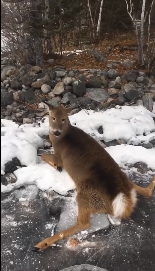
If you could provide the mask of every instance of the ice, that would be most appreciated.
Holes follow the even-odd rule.
[[[101,268],[93,265],[85,264],[80,264],[82,265],[77,265],[73,266],[60,270],[61,271],[108,271],[107,269]]]
[[[56,233],[60,232],[67,229],[75,224],[77,219],[77,207],[76,203],[75,194],[74,197],[73,197],[68,200],[66,198],[64,209],[61,213],[59,222],[56,228]],[[91,233],[95,232],[99,230],[108,228],[109,224],[109,220],[108,220],[106,215],[101,213],[99,214],[93,214],[90,219],[90,228],[84,230],[76,234],[78,235],[75,235],[79,238],[84,238],[90,233]]]

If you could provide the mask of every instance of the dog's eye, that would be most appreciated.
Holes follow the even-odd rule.
[[[56,118],[52,117],[52,120],[55,121],[55,119]]]
[[[65,119],[62,119],[62,123],[64,123]]]

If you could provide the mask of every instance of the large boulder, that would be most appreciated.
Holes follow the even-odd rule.
[[[62,94],[65,90],[64,87],[64,83],[62,82],[58,82],[55,87],[54,86],[53,93],[54,95],[58,95]]]
[[[74,81],[73,86],[73,94],[74,94],[78,97],[80,97],[86,94],[86,89],[85,82],[79,80],[75,80],[77,81]]]
[[[95,76],[91,76],[86,83],[86,87],[89,88],[101,88],[102,84],[102,81],[99,77]]]
[[[11,88],[14,89],[18,89],[16,90],[21,89],[22,89],[22,81],[16,78],[14,78],[11,82]]]
[[[87,88],[86,91],[87,98],[88,97],[93,100],[99,102],[104,102],[108,100],[109,96],[109,95],[106,90],[97,88]]]
[[[1,91],[1,106],[5,106],[9,105],[13,103],[13,92],[7,92]]]

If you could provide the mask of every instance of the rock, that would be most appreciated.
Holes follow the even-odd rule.
[[[135,70],[131,71],[130,71],[123,75],[121,79],[123,83],[130,82],[135,82],[139,75],[139,71],[135,71],[137,70],[133,71]]]
[[[86,79],[85,75],[81,74],[79,74],[78,77],[79,80],[85,82],[86,80]]]
[[[66,71],[62,71],[64,70],[60,71],[56,71],[56,76],[62,78],[66,75]]]
[[[46,75],[46,73],[45,72],[41,72],[37,74],[35,74],[35,80],[39,79],[43,79]]]
[[[139,99],[139,100],[136,101],[136,103],[139,107],[139,105],[143,106],[143,101]]]
[[[80,108],[76,108],[72,110],[71,111],[69,115],[73,115],[79,112],[80,111],[82,110]]]
[[[103,127],[101,126],[97,129],[99,133],[99,134],[103,134]]]
[[[48,100],[48,103],[53,106],[56,107],[58,106],[61,100],[62,99],[58,96],[59,97],[55,97],[50,100]]]
[[[153,84],[150,89],[150,92],[155,93],[155,84]]]
[[[13,93],[11,92],[5,92],[1,91],[1,106],[6,106],[12,104],[13,100]]]
[[[80,265],[76,265],[63,269],[59,270],[62,271],[107,271],[106,269],[98,267],[93,265],[86,264],[82,264]]]
[[[87,87],[86,92],[87,97],[88,97],[95,101],[100,102],[104,102],[108,100],[109,96],[109,94],[105,91],[107,90],[95,88],[88,88]]]
[[[33,77],[29,76],[30,75],[25,75],[22,79],[22,85],[28,86],[32,86],[31,85],[33,82]]]
[[[107,60],[103,53],[96,49],[94,49],[90,51],[90,54],[93,55],[94,58],[99,62],[106,62]]]
[[[81,110],[83,108],[89,108],[91,104],[91,99],[87,97],[79,97],[75,99],[72,99],[70,102],[70,106],[72,109],[79,108],[80,106]]]
[[[58,82],[55,87],[54,86],[53,93],[54,95],[58,95],[62,94],[65,90],[64,89],[64,83],[62,82]]]
[[[48,97],[51,99],[55,97],[54,93],[52,91],[48,93]]]
[[[31,118],[23,118],[23,124],[31,124],[35,121],[34,120],[33,118],[29,119]]]
[[[30,90],[25,91],[27,92],[19,92],[19,100],[23,102],[28,102],[32,101],[37,102],[35,101],[40,102],[39,98],[37,97],[36,96],[34,92]]]
[[[42,71],[42,68],[38,66],[34,66],[31,68],[31,72],[38,73]]]
[[[63,80],[64,84],[68,86],[68,85],[72,85],[73,79],[72,77],[65,77]]]
[[[133,83],[128,83],[124,85],[124,89],[125,93],[124,96],[127,100],[131,101],[135,101],[140,95],[139,91],[136,89],[136,85]]]
[[[149,141],[148,143],[144,143],[140,144],[142,146],[147,149],[149,149],[153,148],[153,146]]]
[[[56,72],[55,71],[51,71],[50,74],[50,78],[51,80],[55,80],[56,76]]]
[[[16,70],[16,67],[14,66],[7,65],[9,66],[5,66],[2,70],[1,75],[1,81],[3,81],[3,77],[5,79],[8,74],[8,76],[14,74]],[[9,72],[9,74],[6,73]]]
[[[146,93],[142,98],[144,107],[146,107],[151,113],[153,110],[153,102],[152,95],[150,93]]]
[[[118,75],[119,77],[119,75],[118,71],[114,69],[110,69],[108,72],[107,77],[111,79],[115,79]]]
[[[55,60],[53,59],[49,59],[48,58],[47,63],[52,64],[53,64]]]
[[[139,76],[138,78],[137,76],[136,82],[139,83],[144,83],[144,81],[145,77],[143,76]]]
[[[42,88],[40,87],[44,84],[44,80],[39,80],[34,82],[30,85],[34,88]]]
[[[75,75],[74,71],[69,71],[68,74],[69,77],[74,77]]]
[[[149,169],[147,165],[148,164],[146,164],[142,162],[138,162],[133,165],[133,166],[138,169],[136,170],[142,174],[145,174],[148,170],[149,172]]]
[[[8,173],[3,176],[1,176],[1,184],[6,186],[7,185],[13,183],[15,183],[17,181],[17,177],[12,173]]]
[[[11,82],[11,88],[14,89],[22,89],[22,81],[19,81],[19,80],[15,78],[15,80],[14,78]]]
[[[51,87],[49,85],[45,84],[44,83],[41,87],[42,92],[46,94],[50,92],[51,91]]]
[[[13,159],[5,164],[5,171],[4,169],[5,173],[13,173],[16,169],[17,171],[18,167],[21,167],[21,163],[17,157],[14,157]]]
[[[103,86],[106,87],[108,86],[108,78],[107,80],[106,76],[102,75],[100,78]]]
[[[55,85],[56,87],[57,82],[54,80],[49,80],[45,82],[47,83],[46,84],[50,86],[52,90],[53,88],[54,90]]]
[[[72,94],[71,92],[67,92],[67,94],[66,92],[61,100],[61,103],[64,104],[68,104],[71,100],[72,99],[76,98],[76,95]]]
[[[78,97],[80,97],[86,94],[86,87],[84,82],[79,80],[77,80],[73,82],[73,94],[74,94]]]
[[[150,140],[149,144],[150,142],[154,147],[155,145],[155,139],[154,139]]]
[[[65,66],[61,65],[57,66],[56,66],[52,69],[55,71],[65,71]]]
[[[20,99],[20,95],[21,91],[18,91],[13,93],[13,98],[15,101],[19,101]]]
[[[96,76],[91,76],[86,83],[86,87],[89,88],[101,88],[102,84],[102,82],[100,78]]]
[[[111,95],[118,94],[119,90],[114,88],[110,88],[108,89],[108,93],[111,97]]]
[[[121,63],[123,67],[128,68],[132,68],[135,62],[134,60],[127,59],[125,60]]]

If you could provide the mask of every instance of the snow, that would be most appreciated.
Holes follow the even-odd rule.
[[[96,112],[83,110],[76,114],[69,117],[72,125],[79,127],[87,133],[98,139],[102,139],[106,142],[116,139],[124,139],[126,144],[119,145],[106,148],[109,153],[122,168],[127,164],[133,164],[137,162],[143,162],[147,164],[150,169],[155,170],[155,149],[146,149],[143,147],[137,145],[142,142],[148,142],[155,138],[155,125],[153,117],[155,117],[155,113],[149,111],[145,108],[141,106],[118,106],[103,112]],[[70,190],[75,188],[75,185],[64,169],[62,173],[57,171],[49,165],[42,161],[37,155],[37,149],[44,146],[41,136],[48,135],[49,124],[48,123],[48,117],[46,117],[37,124],[26,124],[19,126],[15,123],[11,121],[3,119],[1,121],[1,174],[5,174],[5,164],[14,157],[16,157],[20,160],[21,164],[27,166],[17,169],[14,173],[17,177],[17,182],[13,184],[8,184],[7,186],[1,185],[2,192],[10,191],[23,185],[27,185],[34,184],[43,191],[51,189],[63,195],[64,195]],[[103,129],[103,134],[98,133],[98,129],[101,125]]]

